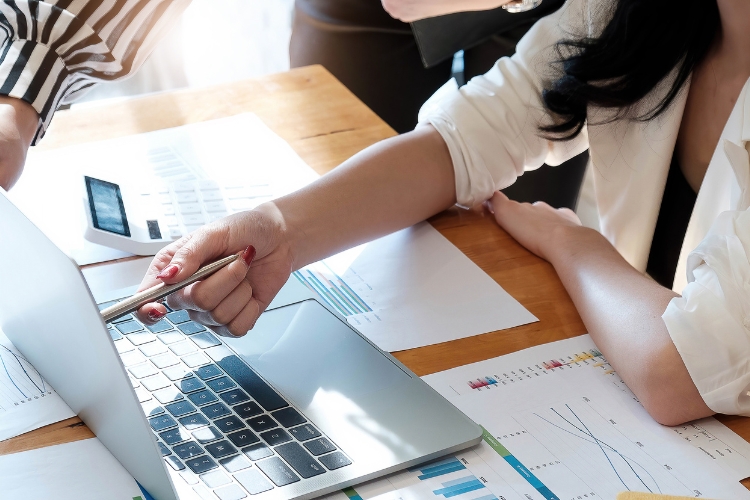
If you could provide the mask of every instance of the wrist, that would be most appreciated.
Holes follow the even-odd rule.
[[[571,260],[578,258],[583,254],[596,248],[603,243],[610,246],[608,241],[596,230],[582,226],[576,225],[559,225],[552,232],[545,248],[543,258],[552,264],[556,269],[562,266],[566,266],[570,264]]]

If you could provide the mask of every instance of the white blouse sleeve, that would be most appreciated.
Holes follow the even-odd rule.
[[[688,258],[688,283],[681,296],[671,301],[663,317],[671,337],[703,399],[709,408],[718,413],[750,415],[750,348],[750,210],[724,212],[716,220],[707,236]]]
[[[541,100],[544,83],[554,78],[552,63],[558,56],[553,46],[560,40],[588,34],[591,25],[587,0],[570,0],[555,13],[538,21],[518,44],[516,54],[499,60],[489,72],[475,78],[459,89],[453,79],[436,92],[423,106],[419,114],[419,122],[432,124],[444,139],[450,152],[454,168],[458,204],[466,207],[473,206],[491,197],[494,191],[509,186],[526,170],[536,169],[544,163],[557,165],[585,150],[589,146],[586,129],[573,140],[565,142],[553,142],[540,137],[539,125],[550,121]]]
[[[0,94],[21,99],[32,105],[41,118],[34,140],[35,144],[44,133],[59,105],[70,102],[99,82],[121,79],[134,73],[154,48],[156,43],[190,2],[190,0],[78,0],[73,2],[61,0],[6,0],[0,3]]]

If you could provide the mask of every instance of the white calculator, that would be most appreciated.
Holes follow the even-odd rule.
[[[249,185],[241,182],[220,182],[209,179],[202,179],[164,183],[151,187],[122,185],[85,175],[85,210],[87,221],[85,238],[91,242],[139,255],[153,255],[166,245],[208,223],[233,213],[251,209],[273,198],[273,192],[268,184]]]

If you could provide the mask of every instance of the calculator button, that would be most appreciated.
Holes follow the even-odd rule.
[[[196,203],[182,203],[178,205],[179,212],[184,216],[188,214],[201,214],[201,208],[200,204]]]
[[[202,179],[197,181],[197,185],[200,190],[214,190],[219,188],[219,184],[217,181],[208,179]]]
[[[212,202],[223,201],[223,194],[217,189],[210,190],[202,190],[201,195],[204,202]]]
[[[205,201],[204,204],[205,210],[210,213],[215,212],[226,212],[227,209],[225,203],[222,201]]]
[[[194,203],[198,202],[198,196],[194,191],[188,192],[178,193],[174,196],[176,200],[179,204]]]
[[[176,239],[180,238],[183,234],[181,230],[178,228],[170,228],[170,229],[169,233],[171,238]]]
[[[202,224],[196,225],[187,225],[186,223],[185,228],[187,234],[194,232],[202,227]]]
[[[160,194],[158,197],[160,203],[165,204],[171,204],[172,202],[171,196],[168,194]]]
[[[209,222],[213,222],[217,220],[221,219],[227,216],[229,214],[226,212],[220,212],[222,213],[217,213],[209,214]]]
[[[254,204],[252,200],[245,198],[240,199],[230,200],[230,208],[235,211],[248,210],[253,208]]]
[[[176,216],[172,215],[167,215],[169,216],[164,217],[164,221],[167,226],[171,228],[171,227],[175,227],[179,225],[179,222]],[[172,206],[172,211],[174,214],[174,209]]]
[[[189,182],[179,181],[181,182],[176,182],[172,184],[173,190],[177,193],[187,192],[194,191],[197,186],[195,182]]]
[[[187,226],[196,225],[200,225],[205,224],[206,220],[204,216],[200,213],[194,213],[190,214],[183,212],[182,217],[183,223]]]
[[[174,206],[171,204],[166,204],[162,205],[162,214],[166,216],[174,216],[176,212]]]

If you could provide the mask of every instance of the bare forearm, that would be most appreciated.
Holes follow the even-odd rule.
[[[278,200],[275,204],[287,225],[296,268],[300,267],[347,248],[409,226],[445,209],[455,203],[455,186],[451,159],[446,145],[438,133],[429,125],[414,131],[379,143],[359,153],[333,171],[306,188]]]
[[[679,354],[672,341],[661,317],[670,301],[676,294],[643,275],[627,263],[611,245],[598,232],[584,228],[564,228],[561,232],[567,234],[558,240],[557,249],[549,257],[577,308],[591,336],[619,374],[652,415],[663,424],[676,424],[713,414],[704,403],[691,379]]]

